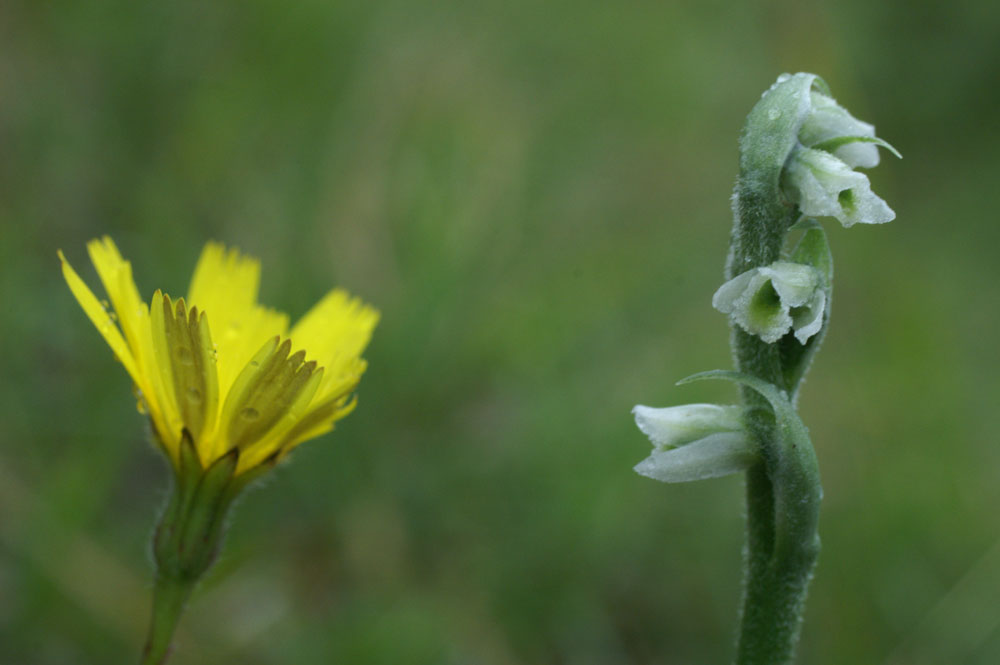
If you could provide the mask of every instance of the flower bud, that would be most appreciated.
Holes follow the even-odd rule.
[[[676,407],[655,408],[639,405],[632,409],[636,422],[641,431],[648,436],[654,445],[654,453],[633,468],[638,474],[665,482],[684,482],[727,475],[744,470],[756,459],[755,445],[745,432],[740,408],[736,406],[722,406],[711,404],[693,404]]]
[[[750,334],[756,335],[769,344],[776,342],[791,330],[802,345],[821,329],[827,297],[821,272],[812,266],[778,260],[770,265],[748,270],[725,283],[714,294],[712,304],[718,311],[730,315],[733,321]]]

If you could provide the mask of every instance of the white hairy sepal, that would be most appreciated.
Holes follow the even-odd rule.
[[[741,432],[744,426],[740,407],[709,404],[690,404],[676,407],[656,408],[640,405],[635,406],[632,411],[638,428],[651,440],[657,450],[671,449],[686,445],[710,435],[725,432]]]
[[[757,459],[756,445],[743,431],[715,433],[683,446],[666,450],[656,450],[647,458],[635,466],[634,470],[639,474],[659,481],[672,483],[687,482],[729,475],[743,471],[750,467]]]
[[[717,310],[732,317],[733,321],[747,332],[757,336],[769,344],[776,342],[791,330],[802,345],[822,328],[827,297],[820,271],[812,266],[784,261],[746,271],[723,284],[713,296],[712,304]]]
[[[872,192],[869,180],[864,174],[854,171],[844,162],[832,154],[822,150],[800,147],[794,150],[783,174],[782,181],[786,192],[805,216],[833,216],[846,228],[856,223],[875,224],[889,222],[895,218],[895,214],[883,200]]]

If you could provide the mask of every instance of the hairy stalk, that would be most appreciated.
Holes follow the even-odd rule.
[[[166,662],[169,655],[174,632],[194,585],[194,581],[187,582],[162,576],[157,576],[154,593],[152,616],[149,630],[141,661],[141,665],[161,665]]]
[[[747,411],[748,429],[761,451],[761,459],[746,471],[746,534],[742,607],[736,662],[740,665],[777,665],[791,662],[800,631],[807,590],[819,553],[819,534],[800,540],[785,539],[786,552],[777,552],[779,516],[775,511],[782,505],[795,505],[794,497],[777,497],[775,484],[777,452],[773,420],[761,395],[747,386],[740,388]],[[760,201],[744,180],[737,187],[733,238],[726,276],[730,279],[747,270],[771,264],[779,258],[788,231],[798,214],[794,207],[780,205],[774,200]],[[739,371],[774,385],[784,387],[784,376],[778,345],[770,344],[734,325],[731,342],[736,366]],[[809,503],[798,506],[803,516],[782,515],[780,521],[803,520],[815,522],[818,517],[818,499],[813,506]]]
[[[147,640],[141,661],[142,665],[162,665],[169,656],[173,635],[189,597],[198,582],[211,567],[221,546],[226,516],[234,498],[260,471],[253,471],[234,478],[240,452],[235,449],[205,469],[201,467],[190,433],[184,430],[171,495],[154,533],[152,547],[156,570],[152,615]]]

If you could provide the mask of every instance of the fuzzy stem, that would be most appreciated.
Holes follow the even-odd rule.
[[[775,520],[780,512],[788,513],[787,506],[776,505],[774,488],[765,461],[748,470],[747,479],[747,540],[743,606],[736,661],[738,665],[782,665],[792,663],[796,645],[798,641],[808,588],[819,552],[819,541],[815,531],[815,519],[808,520],[808,524],[791,524],[792,537],[780,533],[782,519]]]
[[[185,581],[158,575],[155,584],[151,622],[141,663],[143,665],[163,665],[169,656],[173,635],[182,612],[194,586],[194,581]]]
[[[190,434],[184,429],[179,452],[172,495],[154,533],[152,548],[156,571],[152,616],[147,642],[143,654],[142,665],[161,665],[168,658],[173,633],[193,588],[214,562],[222,541],[225,516],[235,496],[245,485],[245,480],[235,478],[234,473],[238,463],[239,452],[235,449],[214,462],[206,469],[202,469]]]
[[[818,496],[818,478],[811,469],[786,468],[772,417],[766,401],[756,392],[744,386],[742,393],[747,412],[748,428],[761,446],[761,460],[747,471],[747,522],[742,610],[736,665],[785,665],[791,663],[799,635],[807,590],[818,553],[814,514],[798,515],[799,503],[795,494],[803,489]],[[727,270],[729,278],[749,269],[770,264],[779,258],[786,235],[796,218],[797,211],[776,201],[760,200],[745,180],[737,188],[734,231]],[[732,346],[738,370],[784,389],[795,389],[785,384],[779,348],[734,326]],[[807,502],[801,510],[812,511],[814,506]],[[789,474],[796,479],[789,483]]]

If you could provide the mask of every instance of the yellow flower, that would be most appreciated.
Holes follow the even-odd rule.
[[[148,413],[159,442],[175,467],[180,469],[180,447],[185,430],[192,440],[203,469],[235,448],[239,453],[237,475],[283,457],[298,444],[331,430],[355,405],[353,394],[367,363],[360,357],[378,320],[379,312],[339,289],[332,290],[289,330],[288,315],[257,304],[260,262],[214,242],[206,245],[196,266],[187,299],[174,300],[157,290],[149,306],[141,300],[132,276],[131,264],[123,259],[111,238],[107,237],[87,243],[90,256],[111,302],[101,303],[59,252],[63,274],[75,297],[134,381],[140,411]]]

